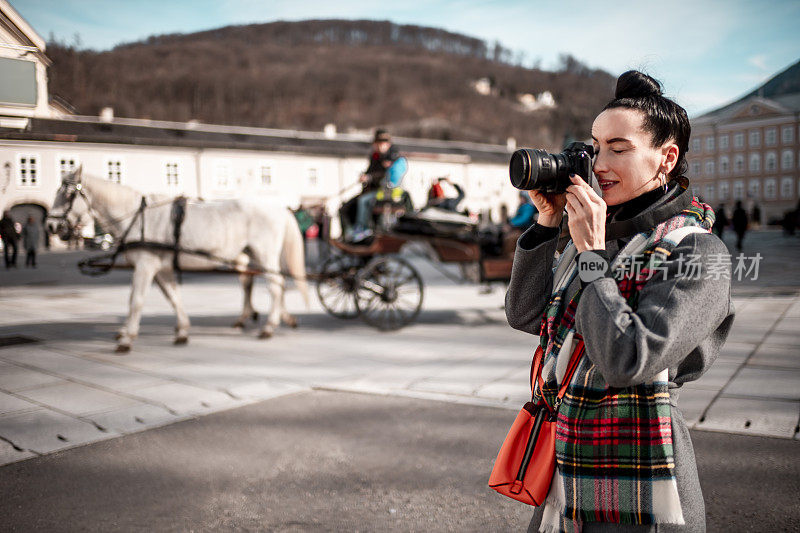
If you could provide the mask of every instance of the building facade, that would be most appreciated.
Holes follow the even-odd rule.
[[[689,176],[696,195],[716,208],[721,204],[725,204],[729,217],[732,207],[740,200],[752,215],[753,207],[758,206],[761,213],[761,223],[775,223],[781,219],[785,212],[796,208],[800,197],[800,94],[790,94],[771,98],[753,96],[692,120],[692,136],[688,156]]]

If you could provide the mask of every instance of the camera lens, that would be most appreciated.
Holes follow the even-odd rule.
[[[513,186],[522,190],[543,190],[551,188],[556,178],[558,168],[555,156],[544,150],[532,149],[521,149],[514,152],[509,165],[509,174]]]

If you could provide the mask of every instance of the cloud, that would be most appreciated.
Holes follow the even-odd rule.
[[[757,68],[762,71],[768,71],[767,62],[767,56],[763,54],[757,54],[759,55],[754,55],[747,58],[747,63]]]

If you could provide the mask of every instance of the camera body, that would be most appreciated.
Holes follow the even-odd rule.
[[[544,150],[523,148],[515,151],[510,160],[509,169],[510,178],[513,186],[521,190],[534,190],[547,193],[563,193],[571,183],[569,176],[574,173],[589,183],[592,170],[593,147],[582,142],[572,142],[561,154],[551,154]]]

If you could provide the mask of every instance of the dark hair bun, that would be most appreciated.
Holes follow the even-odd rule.
[[[639,71],[631,70],[619,76],[617,83],[615,94],[615,99],[629,98],[633,99],[657,96],[662,96],[662,91],[661,84],[653,78]]]

